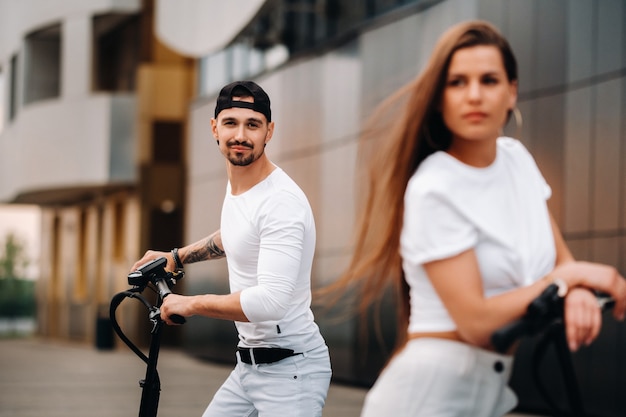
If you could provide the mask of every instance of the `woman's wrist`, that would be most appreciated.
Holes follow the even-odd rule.
[[[563,279],[557,276],[551,274],[546,276],[547,288],[551,285],[556,285],[558,289],[557,293],[559,297],[564,298],[568,294],[570,287],[567,282]]]

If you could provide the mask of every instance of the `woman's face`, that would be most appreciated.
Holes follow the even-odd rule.
[[[480,45],[457,50],[452,56],[443,93],[441,109],[443,119],[448,129],[452,132],[453,142],[464,141],[496,140],[506,120],[507,112],[515,107],[517,95],[517,82],[509,82],[503,63],[502,55],[497,47],[493,46]]]

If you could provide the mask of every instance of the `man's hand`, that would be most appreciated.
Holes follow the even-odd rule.
[[[170,252],[165,252],[148,250],[141,259],[136,262],[131,268],[131,272],[135,271],[141,266],[145,264],[150,261],[157,259],[161,257],[165,257],[167,259],[167,263],[165,267],[166,271],[175,271],[175,263],[172,256]]]
[[[190,304],[189,300],[190,296],[184,296],[172,293],[165,297],[160,308],[160,317],[167,325],[177,325],[182,324],[174,322],[171,318],[172,315],[176,315],[186,317],[193,315],[193,312],[188,308]]]

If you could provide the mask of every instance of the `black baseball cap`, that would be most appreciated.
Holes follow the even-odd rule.
[[[221,90],[218,96],[216,104],[214,117],[216,118],[222,110],[235,107],[251,109],[265,115],[268,123],[271,121],[271,116],[270,99],[266,92],[258,85],[251,81],[237,81],[224,86]],[[242,89],[247,91],[254,101],[253,103],[237,100],[232,100],[232,96],[239,97],[243,94],[237,91]]]

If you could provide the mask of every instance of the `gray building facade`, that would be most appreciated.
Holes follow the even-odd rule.
[[[517,136],[529,147],[554,192],[549,204],[576,258],[609,263],[626,273],[626,21],[626,3],[621,0],[481,0],[338,2],[334,1],[269,1],[227,49],[201,59],[198,99],[192,103],[190,116],[188,198],[185,237],[190,243],[217,228],[226,181],[220,154],[216,152],[209,126],[217,87],[237,78],[253,78],[265,87],[272,98],[276,133],[266,152],[302,186],[312,203],[318,225],[318,243],[314,272],[315,287],[332,282],[347,264],[358,190],[360,164],[357,136],[365,117],[380,101],[418,74],[440,34],[453,24],[468,19],[485,19],[495,24],[509,38],[519,63],[519,105],[524,121],[521,131],[509,125],[506,133]],[[607,316],[600,339],[592,346],[579,351],[573,357],[584,400],[593,415],[614,416],[626,414],[626,338],[626,327]],[[393,307],[384,302],[382,333],[376,334],[372,317],[351,319],[337,324],[318,309],[318,320],[331,348],[335,377],[353,383],[371,385],[387,356],[394,336]],[[190,352],[217,360],[230,360],[235,336],[231,324],[191,320],[182,342]],[[529,340],[521,347],[512,383],[520,397],[520,410],[546,412],[546,407],[530,377],[530,358],[535,341]],[[189,292],[227,291],[226,265],[190,265],[187,286]],[[557,357],[549,355],[542,371],[558,404],[567,405]],[[359,321],[370,321],[370,332],[365,342],[359,335]]]
[[[548,203],[576,258],[613,264],[626,275],[626,1],[613,0],[267,0],[228,46],[196,60],[162,43],[152,24],[162,0],[0,1],[0,76],[4,81],[2,124],[0,128],[0,202],[27,203],[42,206],[42,257],[39,284],[39,335],[91,343],[96,336],[96,318],[114,293],[127,288],[126,275],[133,262],[148,248],[166,249],[196,241],[218,228],[227,177],[209,127],[218,88],[235,79],[255,79],[270,93],[276,129],[267,154],[304,188],[316,216],[318,238],[313,275],[315,289],[334,281],[348,264],[362,168],[358,136],[364,121],[377,104],[419,73],[439,36],[454,23],[470,19],[485,19],[496,25],[509,39],[519,62],[519,106],[525,122],[520,130],[508,125],[505,132],[522,140],[534,155],[554,194]],[[331,349],[335,380],[370,386],[391,352],[395,331],[393,299],[385,296],[379,313],[341,320],[324,305],[315,304],[316,318]],[[626,326],[607,315],[599,340],[571,357],[588,414],[604,417],[626,416]],[[232,322],[194,317],[165,337],[192,354],[215,361],[233,361],[236,335]],[[520,411],[550,414],[531,377],[533,351],[538,340],[528,339],[519,348],[511,384],[520,397]],[[227,269],[224,260],[186,266],[186,278],[176,290],[187,294],[228,291]],[[551,349],[539,371],[557,404],[565,408],[567,400],[557,355]],[[124,310],[123,324],[135,337],[145,335],[145,311]],[[173,27],[189,34],[184,20]],[[374,314],[380,314],[381,326],[377,328]]]

